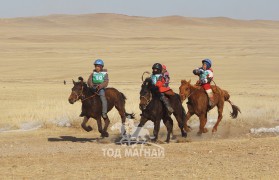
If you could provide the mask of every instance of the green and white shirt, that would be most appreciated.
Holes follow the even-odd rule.
[[[105,80],[105,75],[108,73],[106,72],[98,72],[100,73],[96,72],[93,72],[92,79],[93,84],[100,84],[104,82]]]
[[[101,72],[97,72],[94,70],[89,77],[87,83],[89,87],[98,86],[99,86],[100,89],[105,88],[108,86],[109,81],[108,74],[106,69],[102,70]]]

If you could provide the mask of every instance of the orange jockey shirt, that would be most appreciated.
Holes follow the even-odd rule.
[[[170,90],[170,87],[166,87],[164,86],[165,84],[165,79],[162,77],[160,77],[156,83],[156,85],[159,89],[159,92],[162,93],[163,93]]]

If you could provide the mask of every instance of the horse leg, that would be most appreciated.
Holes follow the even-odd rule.
[[[170,139],[170,134],[172,133],[173,129],[173,121],[170,116],[165,116],[167,117],[163,118],[163,121],[165,125],[167,128],[168,133],[167,136],[166,142],[169,143]]]
[[[218,117],[217,121],[214,126],[212,130],[212,134],[213,133],[217,132],[217,128],[222,119],[223,115],[222,117],[224,103],[221,103],[221,105],[218,105]]]
[[[84,130],[88,132],[92,131],[94,129],[90,126],[87,126],[86,123],[88,122],[89,118],[85,116],[81,125]]]
[[[102,126],[101,116],[100,116],[96,118],[97,122],[98,128],[99,133],[101,133],[101,137],[103,137],[103,133]]]
[[[104,128],[102,132],[102,137],[109,137],[109,133],[107,131],[108,125],[109,127],[110,122],[109,118],[106,118],[104,119],[105,123]]]
[[[207,133],[208,131],[206,127],[205,129],[205,126],[207,122],[207,113],[203,113],[205,114],[201,114],[199,118],[200,120],[200,128],[198,134],[199,135],[201,135],[203,133]]]
[[[133,134],[132,137],[138,137],[139,134],[141,129],[145,124],[148,120],[149,119],[147,119],[142,116],[140,120],[140,122],[137,128]]]
[[[190,118],[194,113],[190,111],[188,111],[186,115],[186,116],[184,124],[184,130],[185,128],[186,132],[190,132],[191,130],[191,129],[187,124],[187,123]]]
[[[180,116],[175,112],[174,111],[174,115],[178,123],[179,127],[181,131],[181,136],[183,137],[187,137],[187,132],[188,131],[184,130],[183,117],[184,116]],[[187,128],[190,128],[187,126],[186,124]],[[186,119],[185,120],[186,122]]]
[[[153,141],[156,142],[158,138],[158,134],[160,129],[160,119],[157,119],[156,121],[155,119],[154,126],[153,134],[155,138],[154,137]]]
[[[120,116],[121,116],[122,124],[124,124],[126,120],[125,110],[124,105],[120,105],[119,104],[115,105],[115,107],[118,111]]]

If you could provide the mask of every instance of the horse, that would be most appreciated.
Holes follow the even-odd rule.
[[[157,141],[159,131],[160,127],[160,122],[162,118],[168,132],[166,142],[169,143],[170,139],[170,134],[172,133],[173,129],[173,121],[167,110],[160,99],[159,92],[153,91],[154,85],[152,85],[152,81],[150,77],[146,78],[141,87],[140,96],[140,102],[139,107],[142,112],[140,122],[138,126],[138,127],[142,127],[149,120],[153,121],[154,123],[154,128],[153,132],[155,139],[154,137],[153,141]],[[186,116],[186,113],[182,105],[182,103],[178,94],[176,94],[172,96],[169,96],[170,103],[174,111],[173,113],[176,118],[176,119],[181,130],[182,137],[187,137],[187,132],[183,129],[184,124],[184,120]]]
[[[218,118],[212,130],[212,134],[213,133],[217,132],[217,128],[223,116],[222,115],[224,106],[224,102],[226,101],[230,103],[232,108],[231,116],[233,119],[237,118],[239,112],[241,113],[240,109],[229,100],[230,96],[228,92],[229,91],[223,90],[217,86],[211,86],[214,94],[214,106],[212,107],[208,107],[208,101],[209,103],[208,97],[204,89],[200,86],[195,85],[195,86],[191,85],[191,80],[187,81],[185,80],[181,80],[181,84],[179,88],[179,92],[182,102],[187,98],[188,98],[187,106],[188,108],[188,112],[187,112],[184,126],[187,131],[191,131],[187,128],[187,122],[190,118],[191,116],[195,114],[199,117],[200,123],[199,132],[198,130],[198,135],[208,132],[207,128],[205,128],[205,127],[207,120],[207,113],[216,106],[217,106],[218,112]]]
[[[82,104],[82,111],[80,115],[80,117],[84,117],[81,127],[86,131],[89,132],[93,130],[91,126],[87,126],[86,124],[90,118],[93,118],[97,120],[98,130],[101,134],[101,137],[109,137],[109,133],[107,131],[110,122],[109,118],[104,119],[105,124],[103,129],[102,126],[101,116],[102,112],[102,106],[100,98],[97,92],[92,92],[89,88],[85,82],[83,82],[83,78],[79,76],[79,81],[77,82],[73,81],[74,86],[70,95],[68,99],[68,100],[70,104],[74,104],[76,101],[81,100]],[[106,88],[105,93],[106,99],[107,97],[108,108],[108,112],[114,107],[117,109],[120,115],[122,120],[122,124],[124,124],[126,118],[130,118],[133,119],[134,117],[134,113],[130,114],[126,112],[125,107],[125,103],[126,99],[125,95],[114,88]]]

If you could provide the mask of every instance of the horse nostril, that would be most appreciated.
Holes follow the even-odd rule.
[[[140,110],[144,110],[145,109],[145,105],[144,104],[140,104],[139,106]]]
[[[70,104],[74,104],[74,101],[72,99],[68,99],[68,100]]]

